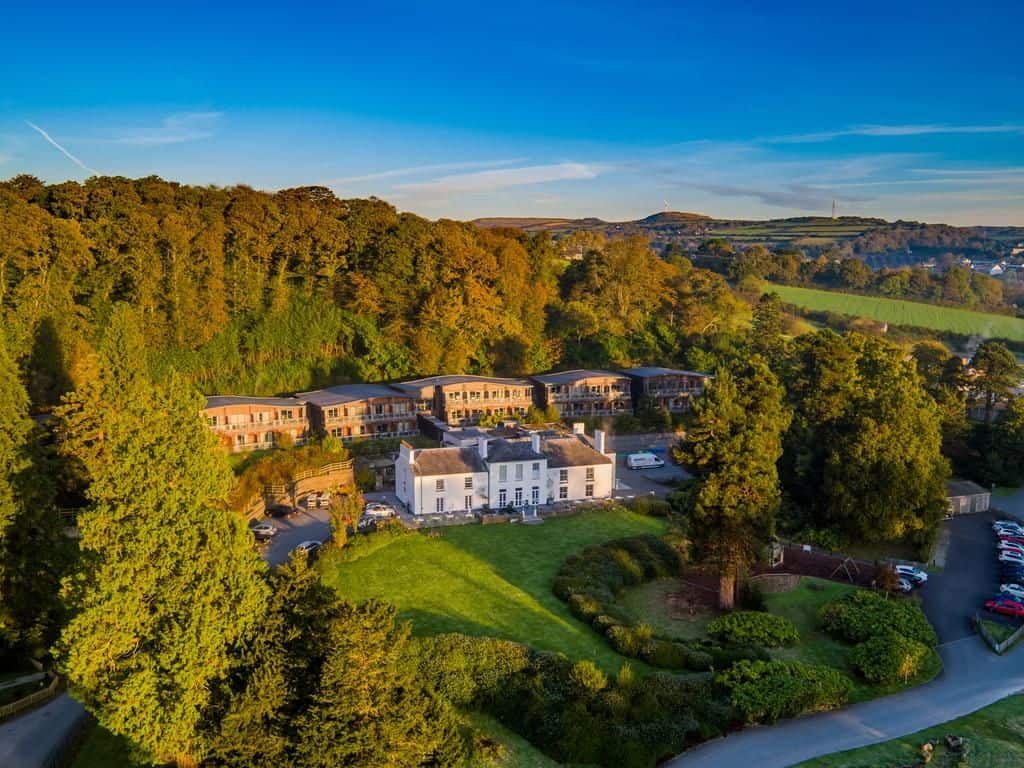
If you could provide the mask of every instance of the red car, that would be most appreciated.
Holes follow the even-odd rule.
[[[1005,599],[992,599],[985,602],[985,608],[994,613],[1021,618],[1024,618],[1024,604],[1013,600]]]
[[[1010,543],[1024,544],[1024,537],[1018,536],[1007,535],[1005,536],[999,536],[999,540]]]

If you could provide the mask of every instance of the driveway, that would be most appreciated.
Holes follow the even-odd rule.
[[[664,467],[633,470],[626,466],[626,454],[619,454],[616,458],[616,487],[613,492],[613,497],[626,499],[641,495],[651,495],[662,497],[675,490],[673,483],[692,477],[682,468],[668,460]]]
[[[7,768],[46,768],[53,765],[85,716],[85,708],[66,693],[62,693],[49,703],[18,717],[0,724],[0,766]]]
[[[996,588],[995,540],[990,527],[994,514],[960,516],[944,523],[950,542],[943,571],[930,574],[928,583],[921,591],[922,605],[939,636],[944,670],[930,683],[895,695],[859,704],[845,709],[788,720],[773,726],[749,728],[689,750],[666,764],[680,768],[746,768],[784,768],[820,756],[893,739],[961,717],[1024,689],[1024,668],[1019,647],[1001,658],[995,655],[973,631],[969,619]]]

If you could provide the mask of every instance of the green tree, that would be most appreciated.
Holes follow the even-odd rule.
[[[774,365],[778,363],[785,352],[785,341],[782,335],[783,327],[783,319],[782,302],[777,293],[772,292],[761,296],[753,312],[751,335],[752,349]]]
[[[789,424],[791,414],[783,404],[783,389],[762,358],[755,356],[744,366],[719,370],[715,380],[695,404],[693,420],[686,440],[677,451],[677,457],[697,474],[699,484],[693,497],[689,531],[702,558],[718,567],[720,574],[720,603],[724,609],[734,606],[736,579],[755,561],[774,530],[775,516],[781,499],[776,464],[782,453],[781,436]]]
[[[1019,367],[1013,354],[1004,344],[994,341],[986,341],[981,344],[970,362],[970,367],[973,371],[971,382],[971,388],[976,397],[984,403],[985,423],[991,423],[995,404],[1007,396],[1011,389],[1020,384],[1021,376]]]
[[[99,350],[99,376],[69,396],[59,412],[61,449],[68,460],[79,463],[88,480],[89,508],[79,516],[81,560],[64,588],[74,616],[64,630],[57,652],[72,690],[106,729],[129,738],[150,760],[191,764],[204,756],[203,716],[215,682],[231,672],[236,648],[252,641],[259,629],[267,593],[262,574],[266,567],[256,554],[242,519],[225,509],[232,478],[223,453],[199,415],[203,400],[172,376],[166,385],[154,385],[146,376],[141,318],[127,307],[118,306]]]

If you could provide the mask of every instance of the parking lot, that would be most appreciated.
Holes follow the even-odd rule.
[[[999,621],[998,617],[983,611],[984,601],[994,595],[999,586],[996,552],[996,539],[991,528],[995,515],[987,513],[960,516],[944,522],[950,538],[944,567],[941,572],[931,572],[928,584],[921,589],[922,605],[943,644],[975,634],[970,620],[976,612],[982,612],[986,618]]]
[[[627,454],[618,454],[616,458],[616,486],[613,497],[624,499],[639,495],[653,495],[663,497],[675,489],[674,483],[691,477],[683,468],[673,463],[663,454],[657,454],[667,460],[664,467],[633,470],[626,466]]]

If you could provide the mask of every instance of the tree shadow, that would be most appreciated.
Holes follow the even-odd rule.
[[[72,389],[63,342],[52,318],[46,317],[39,322],[34,334],[32,348],[28,362],[28,377],[27,388],[34,412],[47,413],[60,403],[62,397]]]

